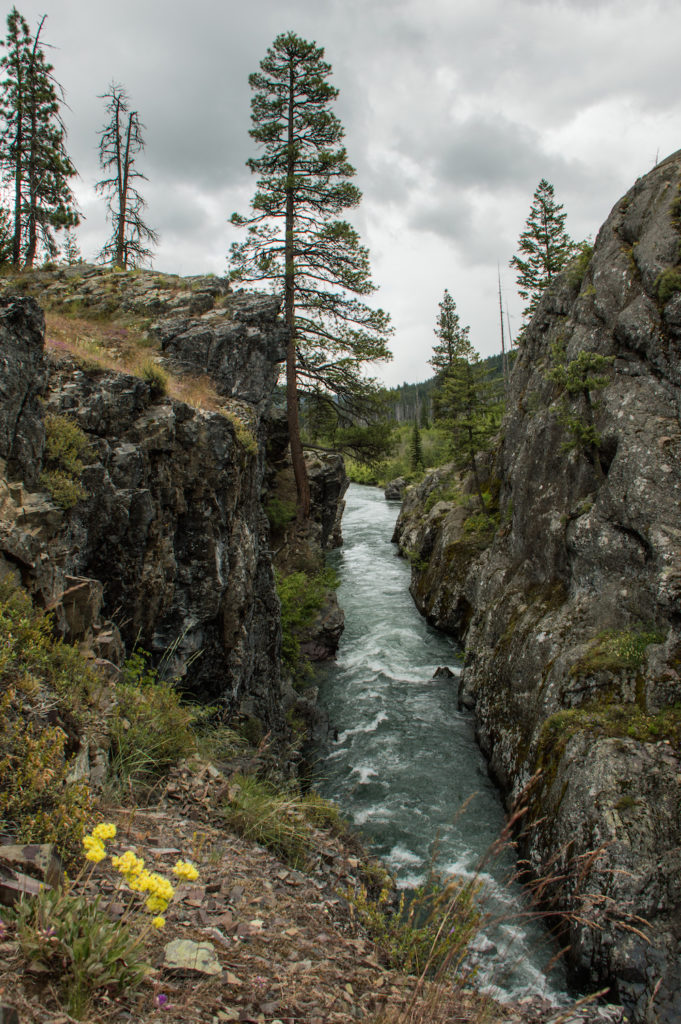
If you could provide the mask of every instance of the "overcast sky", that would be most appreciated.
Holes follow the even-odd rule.
[[[352,218],[371,254],[376,303],[392,315],[394,361],[376,372],[389,384],[427,379],[439,301],[447,287],[479,353],[499,352],[497,263],[514,333],[519,328],[521,307],[510,262],[540,178],[547,177],[566,209],[568,231],[577,240],[594,235],[616,201],[640,175],[681,145],[681,3],[677,0],[263,0],[115,0],[22,0],[17,6],[34,30],[42,13],[48,16],[43,32],[57,78],[66,90],[69,153],[80,174],[75,188],[85,220],[77,233],[83,257],[92,260],[107,237],[103,202],[92,190],[98,175],[98,132],[105,120],[104,101],[98,98],[113,79],[125,86],[146,127],[146,151],[140,159],[149,224],[161,234],[153,267],[165,272],[224,274],[229,243],[237,237],[227,219],[234,210],[246,213],[255,183],[244,162],[258,151],[250,138],[250,91],[247,80],[278,33],[290,30],[324,47],[340,96],[334,107],[345,127],[347,151],[365,198]]]

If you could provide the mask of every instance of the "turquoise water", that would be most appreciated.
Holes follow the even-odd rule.
[[[320,671],[320,702],[330,716],[329,738],[315,750],[317,790],[335,801],[397,876],[399,886],[413,888],[426,878],[432,863],[441,874],[470,877],[479,871],[484,883],[482,901],[486,922],[473,954],[482,985],[500,996],[539,994],[561,1003],[565,985],[563,975],[546,977],[543,969],[555,953],[517,883],[508,883],[514,871],[514,855],[508,850],[491,866],[485,859],[504,824],[504,809],[475,741],[471,716],[457,709],[457,691],[461,662],[459,650],[449,638],[431,628],[418,613],[408,592],[410,568],[390,542],[399,504],[386,501],[379,489],[350,485],[343,522],[344,547],[329,557],[341,580],[338,596],[347,621],[336,661]],[[448,666],[454,678],[432,678],[439,666]]]

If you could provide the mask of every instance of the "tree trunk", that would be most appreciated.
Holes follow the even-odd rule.
[[[297,382],[297,368],[295,326],[294,247],[293,235],[294,223],[294,191],[293,180],[295,168],[293,125],[294,71],[292,61],[289,70],[288,137],[285,234],[285,320],[288,331],[287,354],[287,380],[286,387],[288,428],[291,456],[298,497],[299,515],[308,520],[310,512],[310,491],[300,434]]]

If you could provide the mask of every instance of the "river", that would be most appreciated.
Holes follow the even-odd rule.
[[[335,801],[397,877],[399,886],[412,889],[427,877],[431,863],[441,874],[473,877],[504,825],[504,809],[475,741],[472,717],[457,708],[457,689],[461,663],[460,652],[449,638],[431,628],[418,613],[409,593],[410,567],[390,541],[400,504],[386,501],[378,489],[351,484],[343,521],[344,546],[328,558],[341,580],[337,598],[345,613],[345,628],[336,661],[319,671],[320,701],[330,717],[330,738],[315,751],[317,790]],[[514,869],[513,855],[508,850],[493,864],[482,868],[484,924],[473,954],[482,986],[502,998],[536,993],[557,1002],[564,1002],[565,982],[561,971],[545,976],[544,967],[556,953],[532,913],[521,887],[509,881]],[[439,666],[447,666],[455,676],[433,678]]]

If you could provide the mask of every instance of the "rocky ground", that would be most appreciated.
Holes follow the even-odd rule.
[[[145,948],[152,971],[137,993],[108,992],[99,996],[82,1020],[111,1023],[160,1021],[211,1024],[232,1021],[266,1024],[344,1024],[353,1020],[387,1024],[414,1022],[485,1022],[489,1024],[613,1024],[624,1019],[617,1008],[593,1005],[560,1011],[533,1000],[505,1007],[454,982],[426,983],[386,967],[381,953],[362,928],[343,893],[356,886],[366,855],[356,840],[317,830],[311,863],[305,872],[294,869],[265,849],[225,828],[216,798],[229,787],[229,779],[211,765],[194,763],[176,768],[155,801],[144,807],[104,807],[101,814],[119,830],[109,852],[133,851],[152,870],[167,875],[178,858],[191,860],[199,868],[199,879],[179,885],[162,930],[149,933]],[[57,995],[58,977],[47,977],[20,957],[10,924],[0,944],[0,1021],[14,1024],[13,1008],[22,1024],[72,1024]],[[106,860],[73,884],[75,891],[102,896],[114,916],[122,916],[126,899],[117,888],[118,876]],[[184,942],[190,959],[180,967],[172,955],[178,941]],[[203,943],[205,962],[191,959],[197,945]]]

